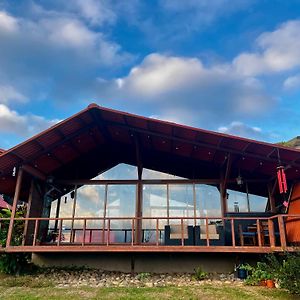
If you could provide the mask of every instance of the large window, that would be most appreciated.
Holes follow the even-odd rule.
[[[248,189],[248,185],[247,187],[245,183],[245,186],[240,188],[241,191],[231,190],[227,190],[227,208],[228,212],[233,212],[237,213],[242,212],[240,213],[247,212],[265,212],[268,199],[267,197],[260,196],[253,194]]]
[[[204,224],[205,220],[199,218],[214,217],[217,219],[221,217],[220,196],[219,190],[214,186],[198,184],[164,184],[156,185],[148,184],[143,186],[143,217],[163,218],[159,220],[159,239],[163,239],[164,226],[168,224],[180,224],[182,217],[184,223],[189,225]],[[149,242],[155,242],[156,219],[151,220],[143,220],[144,241]],[[162,219],[165,217],[170,217],[170,219]],[[180,219],[171,219],[176,217]],[[191,219],[184,219],[185,218],[193,218]]]

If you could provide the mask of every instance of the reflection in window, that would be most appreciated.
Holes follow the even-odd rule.
[[[208,217],[221,217],[222,214],[221,210],[220,197],[220,193],[217,187],[209,185],[200,184],[196,184],[195,186],[196,202],[196,216],[199,217],[203,218]],[[200,223],[201,224],[205,224],[205,220],[201,218]],[[198,225],[198,220],[197,223]]]
[[[181,185],[169,184],[169,217],[194,217],[194,205],[193,188],[193,184],[187,184]],[[192,220],[184,220],[185,224],[193,225],[194,221]],[[179,224],[182,222],[179,220],[170,220],[170,223],[172,224],[176,223]]]
[[[167,185],[143,185],[143,217],[164,217],[168,216],[167,206],[168,208],[167,199]],[[154,243],[156,238],[156,220],[143,220],[143,234],[144,232],[143,240],[147,242]],[[160,230],[164,229],[164,227],[167,223],[167,220],[160,220],[158,225]],[[163,239],[163,236],[160,236],[160,239]]]
[[[138,179],[137,174],[137,168],[138,167],[127,164],[125,164],[121,163],[123,164],[118,164],[118,165],[93,178],[95,180],[134,180]]]
[[[249,210],[248,202],[247,193],[242,192],[238,191],[231,190],[227,190],[227,209],[229,212],[233,212],[237,213],[242,212],[248,212]]]
[[[236,191],[232,190],[227,190],[227,208],[228,212],[233,212],[237,213],[242,212],[265,212],[267,203],[268,202],[268,198],[252,194],[245,192]]]
[[[143,168],[142,178],[146,180],[149,179],[183,179],[185,178],[181,177],[165,173],[149,169]]]
[[[136,193],[136,185],[109,185],[108,188],[107,209],[106,213],[106,217],[135,217]],[[110,239],[111,242],[125,242],[125,236],[126,238],[126,242],[130,242],[131,236],[132,220],[111,220],[110,226],[111,230]]]
[[[78,188],[77,191],[76,204],[75,217],[94,217],[99,218],[104,217],[105,193],[105,185],[87,185]],[[101,242],[103,238],[103,232],[101,232],[104,222],[103,220],[86,220],[86,228],[87,230],[85,240],[95,242]],[[74,220],[75,237],[75,241],[81,242],[83,238],[83,220]]]

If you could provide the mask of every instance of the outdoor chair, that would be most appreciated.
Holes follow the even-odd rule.
[[[225,245],[225,241],[224,230],[223,226],[218,226],[215,224],[210,224],[207,226],[205,225],[195,226],[195,245],[201,245],[206,246],[207,244],[207,238],[208,236],[210,246],[220,246]],[[207,232],[207,227],[208,229],[208,235]]]
[[[182,233],[182,228],[181,224],[179,225],[175,224],[177,225],[166,225],[165,228],[165,245],[182,245],[182,235],[184,241],[184,245],[194,245],[194,233],[193,226],[189,226],[186,224],[183,225],[183,235]]]
[[[253,246],[257,245],[257,228],[255,224],[246,226],[246,228],[241,224],[239,224],[238,227],[240,242],[241,246],[243,246],[248,245]]]

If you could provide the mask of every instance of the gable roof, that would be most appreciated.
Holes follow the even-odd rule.
[[[224,167],[230,154],[232,158],[232,176],[237,176],[238,170],[249,177],[269,180],[275,177],[279,154],[282,163],[287,167],[287,178],[290,180],[299,178],[300,168],[300,151],[282,146],[191,127],[131,114],[101,107],[95,104],[90,104],[87,108],[16,146],[0,154],[0,192],[12,195],[16,180],[12,175],[14,167],[18,168],[23,165],[25,170],[37,177],[44,178],[51,174],[57,179],[91,178],[121,162],[136,165],[138,155],[144,167],[188,178],[219,178],[219,170]]]

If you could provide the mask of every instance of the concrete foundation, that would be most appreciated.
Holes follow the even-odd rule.
[[[234,253],[147,253],[35,253],[32,257],[32,262],[40,266],[49,267],[73,267],[71,266],[94,268],[106,271],[116,271],[128,273],[139,273],[143,272],[158,273],[193,273],[195,268],[200,267],[206,272],[225,273],[229,273],[234,271],[234,266],[246,262],[253,263],[259,259],[259,255],[255,254],[242,254],[238,255]]]

